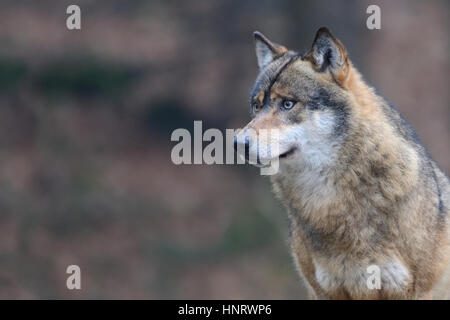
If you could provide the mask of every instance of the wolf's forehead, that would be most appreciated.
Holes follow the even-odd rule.
[[[295,53],[287,53],[274,61],[261,71],[257,78],[255,83],[250,93],[250,101],[255,97],[255,95],[259,94],[263,92],[268,92],[276,80],[283,71],[292,61],[296,59],[299,55]]]

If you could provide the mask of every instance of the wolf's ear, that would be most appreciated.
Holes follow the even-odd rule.
[[[255,41],[255,48],[259,69],[261,70],[270,63],[277,58],[286,52],[288,52],[286,48],[280,45],[273,43],[264,36],[264,35],[257,31],[253,33]]]
[[[332,35],[328,28],[322,27],[317,32],[311,49],[305,56],[305,58],[310,60],[319,72],[325,72],[328,70],[336,81],[340,84],[345,87],[349,72],[349,64],[347,52],[346,50],[340,41]]]

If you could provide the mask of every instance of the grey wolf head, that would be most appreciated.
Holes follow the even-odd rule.
[[[323,166],[333,160],[346,133],[349,123],[348,101],[353,98],[348,90],[352,77],[349,71],[352,67],[345,49],[339,40],[335,38],[327,28],[319,28],[310,50],[303,54],[289,50],[282,46],[272,42],[259,32],[254,33],[255,45],[259,74],[250,95],[251,116],[252,120],[235,136],[235,149],[247,150],[246,157],[257,159],[258,163],[278,158],[282,164],[296,159],[313,166]],[[269,133],[261,135],[263,131]],[[273,136],[270,132],[277,132]]]

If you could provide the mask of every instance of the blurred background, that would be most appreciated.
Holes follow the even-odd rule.
[[[287,223],[284,209],[271,193],[269,180],[259,175],[258,169],[242,165],[173,165],[169,154],[176,143],[169,140],[175,128],[193,129],[193,120],[203,120],[203,128],[240,128],[249,120],[248,93],[257,74],[252,32],[257,29],[274,41],[296,50],[309,49],[316,30],[323,25],[328,26],[347,48],[354,63],[371,84],[403,113],[416,129],[428,150],[446,172],[450,174],[449,39],[449,3],[445,1],[237,1],[112,0],[104,1],[2,1],[0,8],[0,298],[49,299],[95,298],[180,299],[301,299],[306,297],[303,285],[297,275],[289,253]],[[81,31],[69,31],[66,27],[66,6],[75,3],[81,7]],[[71,264],[79,265],[82,273],[82,290],[67,290],[65,269]],[[381,6],[381,30],[366,29],[366,9],[371,3]]]

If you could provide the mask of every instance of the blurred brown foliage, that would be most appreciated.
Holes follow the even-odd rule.
[[[305,298],[304,290],[290,259],[284,210],[271,194],[268,180],[260,176],[255,168],[244,166],[172,165],[170,133],[177,127],[192,129],[194,120],[203,120],[203,127],[239,128],[248,120],[247,95],[257,73],[251,32],[258,29],[275,41],[297,50],[308,49],[318,26],[327,25],[346,46],[353,61],[370,83],[402,112],[417,130],[426,147],[446,172],[450,173],[449,44],[449,4],[444,1],[210,1],[86,1],[76,1],[82,12],[82,31],[68,31],[65,26],[66,8],[73,1],[1,1],[0,13],[0,298],[275,298]],[[67,291],[65,269],[70,264],[80,265],[82,272],[82,291]],[[382,30],[371,31],[366,28],[366,9],[369,4],[381,5]]]

